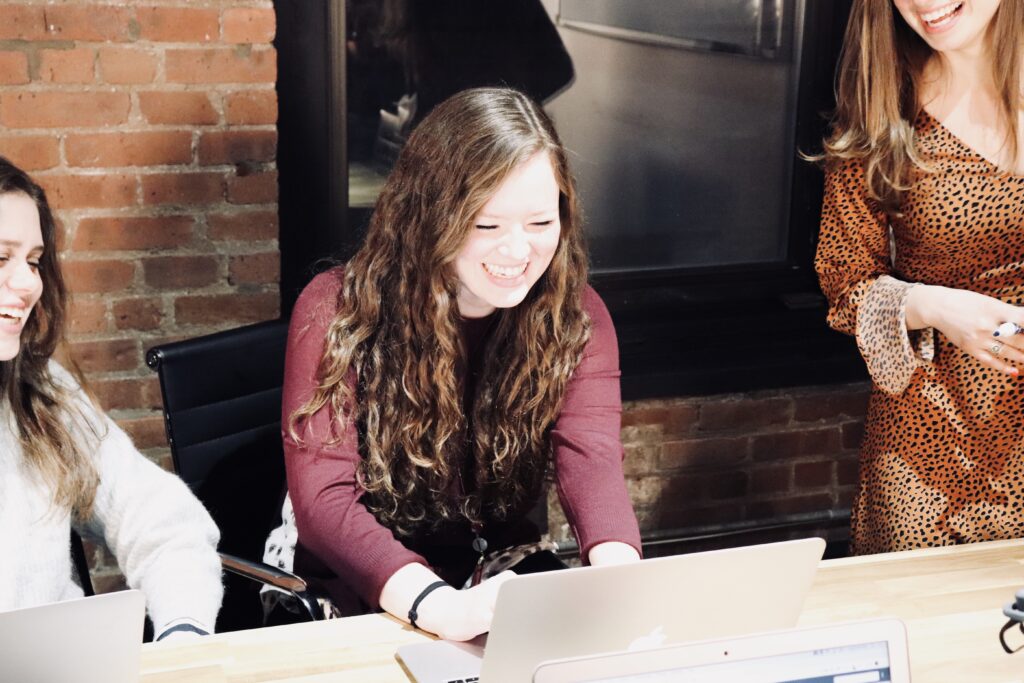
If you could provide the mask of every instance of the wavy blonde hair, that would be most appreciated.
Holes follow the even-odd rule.
[[[825,163],[857,158],[864,162],[868,195],[890,213],[897,213],[902,193],[910,188],[912,168],[929,170],[916,149],[913,123],[923,107],[919,98],[922,73],[933,52],[894,9],[892,0],[854,0],[846,30],[837,78],[836,106],[830,134],[824,141]],[[1024,102],[1021,86],[1021,67],[1024,53],[1024,0],[1002,0],[988,30],[993,77],[998,94],[1000,115],[1007,128],[1006,144],[1011,159],[1016,157],[1019,147],[1018,114]]]
[[[48,364],[63,340],[67,303],[67,294],[59,264],[56,225],[44,191],[26,174],[5,158],[0,157],[0,194],[21,193],[33,200],[39,213],[44,249],[39,265],[39,273],[43,283],[42,294],[22,330],[19,354],[11,360],[0,362],[0,392],[13,416],[26,460],[53,488],[53,501],[58,508],[68,509],[79,519],[89,518],[100,478],[88,451],[90,444],[83,443],[81,430],[91,430],[90,424],[76,407],[66,388],[53,377]],[[72,362],[68,367],[79,382],[84,381]],[[71,426],[80,428],[72,434]]]
[[[360,479],[368,494],[368,506],[380,522],[402,535],[462,516],[474,522],[505,519],[535,502],[550,460],[549,432],[590,335],[590,322],[581,301],[587,278],[587,261],[575,189],[564,149],[548,116],[526,96],[512,89],[478,88],[457,94],[436,107],[412,133],[379,197],[364,245],[346,267],[336,315],[329,327],[313,397],[289,418],[289,432],[298,439],[299,423],[326,406],[341,421],[353,419],[360,434]],[[560,240],[550,266],[518,307],[497,310],[470,414],[463,409],[466,351],[462,343],[455,261],[479,212],[513,169],[540,153],[549,155],[559,188]],[[451,497],[452,486],[464,484],[468,494],[460,504]],[[468,455],[467,479],[459,470]]]

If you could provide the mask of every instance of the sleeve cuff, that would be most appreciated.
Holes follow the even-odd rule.
[[[906,300],[908,292],[917,283],[909,283],[884,275],[879,277],[866,293],[858,311],[856,333],[857,343],[874,383],[883,391],[890,394],[898,394],[905,390],[916,370],[934,359],[934,329],[928,328],[908,332],[906,325]]]

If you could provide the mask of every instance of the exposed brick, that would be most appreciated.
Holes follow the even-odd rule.
[[[243,124],[248,125],[273,124],[277,122],[278,114],[278,107],[276,91],[269,89],[262,89],[258,90],[247,90],[231,93],[225,96],[225,116],[227,124]]]
[[[726,470],[717,473],[713,476],[705,477],[704,486],[705,495],[712,499],[718,500],[742,498],[746,496],[749,486],[749,476],[747,472],[740,470]]]
[[[780,499],[753,502],[748,505],[748,515],[752,518],[757,519],[770,518],[779,515],[783,515],[831,510],[835,507],[832,495],[827,493],[815,493],[817,494],[788,496]]]
[[[120,218],[84,218],[80,220],[71,248],[76,251],[107,251],[163,249],[183,246],[191,240],[195,219],[190,216],[161,216],[155,217]]]
[[[145,119],[152,124],[185,124],[202,125],[217,124],[218,115],[210,101],[209,95],[204,92],[164,92],[152,91],[138,93],[140,109]]]
[[[700,428],[705,431],[747,429],[756,427],[785,424],[789,422],[792,409],[792,403],[788,396],[762,399],[741,399],[725,401],[707,402],[702,405],[700,411]]]
[[[162,416],[158,414],[150,416],[117,419],[117,423],[130,437],[137,448],[142,449],[156,448],[167,445],[165,426]]]
[[[653,515],[657,529],[676,529],[713,524],[722,524],[739,521],[743,518],[743,507],[736,502],[723,502],[713,506],[673,508],[660,509]]]
[[[142,261],[145,283],[151,287],[165,290],[208,286],[216,282],[219,276],[219,259],[213,256],[167,256],[163,257],[146,258]]]
[[[859,449],[864,439],[864,425],[863,421],[844,423],[841,428],[842,432],[842,447],[848,449]]]
[[[95,78],[95,54],[92,48],[76,48],[63,50],[51,49],[39,50],[39,80],[46,82],[70,84],[85,84],[93,82]]]
[[[815,488],[829,486],[833,483],[833,473],[835,469],[835,463],[830,460],[825,461],[795,463],[794,468],[794,477],[795,483],[798,488]]]
[[[270,162],[276,157],[277,135],[276,130],[223,130],[203,133],[198,146],[198,160],[201,165],[234,164],[246,162]]]
[[[219,84],[240,83],[273,83],[276,79],[276,52],[270,48],[249,49],[240,46],[235,48],[221,48],[168,50],[165,55],[165,75],[168,83],[215,83]]]
[[[177,42],[200,43],[215,41],[219,33],[219,18],[217,9],[177,7],[139,7],[136,14],[139,26],[140,37],[145,40],[164,42]]]
[[[42,5],[0,4],[0,40],[39,40],[46,37],[46,28]]]
[[[162,173],[142,176],[141,181],[143,201],[146,204],[168,204],[191,205],[217,202],[223,200],[225,179],[222,173]]]
[[[624,472],[628,475],[647,474],[654,473],[658,468],[658,458],[660,451],[659,446],[654,444],[631,444],[624,447],[625,455],[623,463]]]
[[[157,73],[158,63],[157,56],[149,51],[137,48],[125,47],[104,47],[99,50],[98,56],[100,76],[104,82],[112,84],[141,84],[153,82]]]
[[[129,93],[92,91],[88,92],[9,92],[0,94],[0,124],[14,128],[67,128],[108,126],[127,122],[130,109]]]
[[[845,457],[838,460],[836,464],[836,472],[837,484],[841,487],[855,485],[859,479],[859,458],[855,457]]]
[[[99,42],[122,42],[136,39],[138,32],[138,26],[133,16],[134,12],[130,7],[123,7],[90,3],[86,5],[47,5],[44,10],[47,34],[53,39]]]
[[[112,306],[112,313],[115,326],[120,330],[130,330],[147,331],[159,329],[164,319],[162,303],[159,299],[149,298],[131,298],[115,301]],[[125,408],[138,406],[125,405]]]
[[[751,437],[751,454],[754,460],[758,461],[771,460],[786,460],[800,455],[802,444],[802,436],[800,431],[791,431],[767,434],[759,434]]]
[[[280,280],[280,255],[278,251],[261,253],[231,256],[229,261],[228,284],[233,285],[256,284],[277,284]]]
[[[277,213],[272,211],[248,211],[230,214],[212,214],[207,217],[209,228],[209,237],[214,240],[259,241],[277,239],[279,232],[279,222]]]
[[[65,152],[67,163],[71,166],[96,167],[138,166],[188,164],[192,158],[191,144],[193,135],[188,131],[157,131],[153,132],[69,134],[65,141]]]
[[[236,175],[228,178],[227,185],[227,198],[230,203],[237,204],[267,204],[276,202],[278,197],[277,171],[241,176]]]
[[[64,262],[63,271],[68,283],[69,289],[74,292],[91,293],[98,293],[122,291],[130,287],[133,283],[135,271],[134,264],[127,261],[117,260],[94,260],[84,261],[73,260]]]
[[[155,376],[147,379],[135,378],[121,378],[110,380],[95,380],[90,383],[90,387],[98,398],[101,406],[107,411],[145,408],[155,409],[160,407],[160,400],[156,401],[156,405],[146,405],[148,397],[152,396],[152,390],[148,388],[150,384],[159,383]]]
[[[136,205],[137,176],[125,174],[108,174],[106,175],[60,175],[42,176],[35,178],[46,190],[51,203],[54,207],[59,209],[121,207]]]
[[[867,403],[870,392],[869,387],[866,386],[858,390],[844,391],[840,393],[818,394],[812,394],[795,398],[794,421],[815,421],[840,417],[863,417],[866,412]]]
[[[276,24],[273,8],[258,8],[240,7],[225,9],[222,16],[222,39],[228,43],[270,43],[274,37]]]
[[[737,464],[745,459],[748,447],[747,438],[743,437],[733,438],[707,438],[665,442],[662,446],[662,452],[658,462],[661,469],[723,467]]]
[[[30,82],[29,73],[28,61],[26,53],[19,51],[0,51],[0,85],[16,85]]]
[[[141,348],[134,339],[116,339],[107,341],[71,342],[70,347],[71,354],[85,373],[125,371],[136,369],[144,365]]]
[[[69,331],[73,334],[95,334],[107,331],[108,327],[108,321],[106,315],[106,303],[102,298],[80,296],[76,294],[71,299],[68,318],[69,322]]]
[[[754,468],[750,473],[750,494],[757,495],[786,492],[791,489],[792,477],[792,468],[787,465]]]
[[[819,429],[806,430],[801,433],[801,443],[800,454],[807,455],[833,454],[841,449],[842,437],[841,428],[837,426],[830,426]]]
[[[237,323],[248,323],[274,319],[279,315],[280,302],[278,293],[195,296],[182,296],[175,301],[175,319],[180,324],[209,325],[223,325],[230,322]]]
[[[58,139],[51,135],[0,135],[0,153],[22,169],[29,172],[43,170],[55,167],[60,163],[59,146]]]
[[[697,404],[687,403],[676,403],[667,405],[657,405],[653,407],[648,407],[643,404],[627,404],[623,406],[622,421],[623,426],[646,424],[656,424],[661,426],[661,430],[665,435],[683,436],[691,434],[697,426],[699,411]]]

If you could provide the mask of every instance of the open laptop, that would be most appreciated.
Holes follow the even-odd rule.
[[[486,640],[486,655],[482,643],[430,642],[399,647],[396,655],[416,683],[528,681],[540,662],[601,652],[650,648],[667,644],[724,637],[795,626],[825,547],[822,538],[806,539],[652,559],[626,565],[580,568],[515,577],[499,588],[491,630]]]
[[[772,632],[731,639],[687,644],[639,652],[621,652],[541,664],[532,680],[536,683],[732,683],[739,681],[749,683],[910,683],[910,671],[905,627],[898,619],[884,619]]]
[[[129,590],[0,613],[0,681],[26,683],[135,683],[139,676],[145,609],[144,595],[138,590]]]

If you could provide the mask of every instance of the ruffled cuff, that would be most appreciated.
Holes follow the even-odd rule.
[[[934,358],[934,329],[928,328],[908,332],[906,325],[906,300],[908,292],[916,283],[906,283],[884,274],[876,280],[865,295],[859,306],[857,318],[856,337],[857,343],[874,383],[883,391],[890,394],[899,394],[906,388],[916,370]]]

